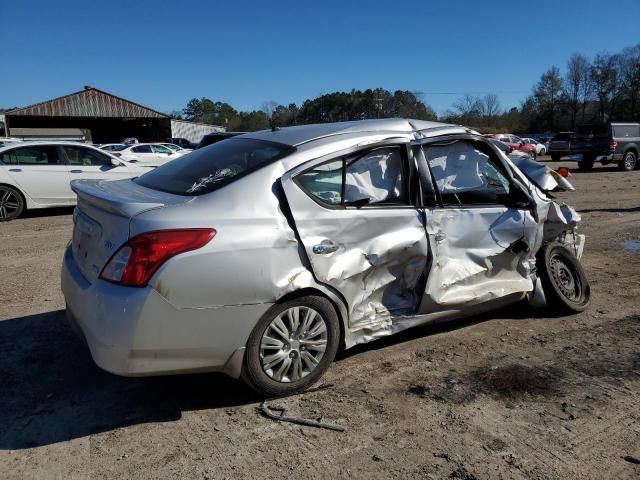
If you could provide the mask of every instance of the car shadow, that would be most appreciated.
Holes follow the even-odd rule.
[[[384,337],[365,344],[358,345],[340,353],[337,361],[365,352],[384,348],[419,338],[449,332],[489,321],[502,319],[513,320],[522,320],[536,318],[557,318],[565,315],[551,312],[544,308],[536,308],[526,305],[521,301],[492,311],[458,319],[438,321],[402,331],[393,335]]]
[[[103,371],[95,365],[85,344],[73,334],[66,321],[64,310],[50,312],[0,321],[0,426],[0,450],[15,450],[48,445],[143,423],[175,421],[181,419],[183,411],[228,408],[259,402],[262,398],[239,381],[230,378],[222,374],[199,374],[136,378],[119,377]],[[412,339],[449,331],[498,318],[512,319],[531,318],[533,310],[516,306],[456,321],[444,322],[411,329],[341,353],[337,362],[362,352],[408,341]]]
[[[221,374],[206,374],[137,378],[118,377],[103,371],[95,365],[85,344],[73,334],[67,324],[63,309],[57,311],[0,321],[0,427],[0,450],[13,450],[47,445],[141,423],[174,421],[180,419],[182,411],[231,407],[260,401],[259,397],[242,383]]]
[[[71,215],[73,214],[74,206],[70,206],[68,207],[57,207],[53,208],[33,209],[24,211],[19,218],[36,218],[56,216]]]

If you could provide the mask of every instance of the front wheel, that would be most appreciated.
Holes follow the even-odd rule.
[[[530,159],[535,161],[537,157],[536,154],[537,153],[533,150],[532,149],[529,153],[529,155]]]
[[[337,315],[333,306],[327,299],[317,296],[306,296],[274,305],[264,314],[252,332],[247,343],[243,378],[248,385],[267,398],[291,395],[306,390],[322,376],[332,362],[338,349],[340,338],[340,331]]]
[[[0,185],[0,222],[12,220],[20,216],[24,209],[24,201],[21,194],[15,189],[7,185]]]
[[[636,156],[634,152],[629,151],[625,153],[622,161],[619,165],[619,168],[624,171],[631,171],[635,169],[637,160]]]
[[[548,306],[554,311],[561,313],[571,313],[584,311],[590,303],[590,286],[580,262],[570,250],[558,242],[552,242],[542,247],[538,255],[538,269]]]

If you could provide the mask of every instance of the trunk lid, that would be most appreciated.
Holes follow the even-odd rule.
[[[131,219],[145,211],[188,201],[190,197],[174,195],[145,188],[128,179],[117,181],[91,180],[80,180],[71,182],[71,188],[77,195],[77,205],[73,217],[74,224],[72,242],[73,258],[86,279],[92,283],[96,280],[108,260],[129,238]]]

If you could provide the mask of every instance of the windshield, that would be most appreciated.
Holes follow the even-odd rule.
[[[295,151],[294,147],[273,142],[243,138],[231,138],[201,149],[196,150],[188,155],[173,160],[134,180],[138,184],[145,187],[170,193],[182,195],[202,195],[218,189],[266,165],[283,158]]]
[[[576,130],[576,136],[608,136],[609,132],[609,127],[605,123],[601,125],[586,125],[578,126]]]
[[[121,151],[125,149],[130,147],[132,145],[124,145],[124,144],[122,145],[114,146],[110,148],[113,151]]]

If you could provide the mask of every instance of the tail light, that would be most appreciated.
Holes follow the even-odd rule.
[[[146,285],[151,277],[163,263],[176,255],[201,248],[209,242],[216,234],[216,229],[177,229],[146,232],[132,238],[119,249],[111,258],[101,273],[100,278],[117,284],[136,287],[142,287]]]
[[[610,152],[614,154],[617,148],[618,142],[616,141],[612,141],[610,144]]]

